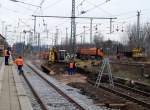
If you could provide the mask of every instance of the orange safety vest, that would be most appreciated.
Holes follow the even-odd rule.
[[[17,58],[15,61],[16,65],[18,66],[19,65],[23,65],[24,63],[23,59]]]
[[[5,56],[9,56],[9,53],[8,55],[9,51],[7,50],[5,50],[4,55]]]
[[[74,63],[69,63],[69,68],[75,68],[76,64]]]
[[[70,63],[69,66],[69,68],[73,68],[74,67],[74,63]]]

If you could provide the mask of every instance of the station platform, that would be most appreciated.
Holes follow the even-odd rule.
[[[25,89],[24,89],[22,81],[21,82],[20,77],[17,73],[16,69],[14,65],[4,65],[4,60],[1,60],[0,65],[0,110],[33,110],[32,106],[28,97],[26,94]]]

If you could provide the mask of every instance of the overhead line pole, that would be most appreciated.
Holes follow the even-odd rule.
[[[110,19],[110,35],[112,32],[112,19]]]
[[[72,10],[71,23],[71,47],[72,45],[71,52],[69,52],[73,54],[74,57],[75,51],[76,45],[75,47],[76,43],[76,39],[75,37],[76,33],[76,30],[75,17],[76,19],[75,14],[75,0],[72,0]]]
[[[36,36],[36,16],[32,16],[34,17],[33,21],[34,19],[34,26],[33,33],[33,37],[31,43],[31,56],[33,51],[33,49],[32,51],[33,47],[34,42],[35,44]]]
[[[137,33],[138,41],[140,38],[140,13],[142,12],[138,11],[137,12]],[[138,46],[140,46],[139,40],[138,42]]]
[[[83,26],[83,34],[84,32],[83,37],[83,44],[85,44],[85,35],[86,33],[85,28],[87,27]]]
[[[90,44],[94,43],[93,42],[92,37],[92,28],[93,22],[93,18],[91,18],[90,21]]]
[[[68,45],[68,28],[66,28],[66,45]]]
[[[34,41],[36,38],[36,16],[34,16],[34,32],[33,43],[34,45]]]

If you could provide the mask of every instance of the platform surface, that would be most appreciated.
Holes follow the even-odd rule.
[[[0,110],[33,110],[31,103],[29,99],[28,95],[27,95],[23,85],[23,83],[20,79],[20,77],[18,73],[17,72],[16,68],[13,64],[9,65],[4,65],[4,60],[0,60]]]
[[[1,83],[1,87],[0,102],[0,110],[21,110],[20,107],[19,101],[18,99],[17,92],[13,76],[12,70],[12,66],[1,66],[1,69],[5,70],[3,72],[2,70],[0,74],[3,74],[1,79],[2,79],[0,83]]]

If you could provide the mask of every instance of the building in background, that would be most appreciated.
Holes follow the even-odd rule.
[[[1,58],[4,54],[4,48],[8,46],[5,38],[0,34],[0,56]]]

